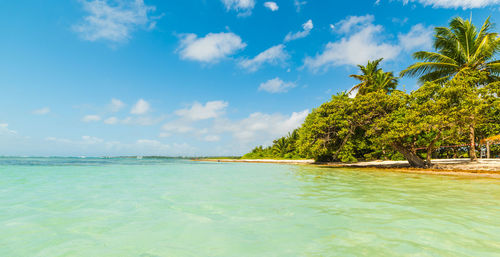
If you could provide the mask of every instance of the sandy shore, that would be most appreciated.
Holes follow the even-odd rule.
[[[219,159],[212,158],[208,159],[194,159],[194,161],[199,161],[220,162],[234,162],[253,163],[267,163],[288,164],[313,164],[315,160],[286,160],[266,159]]]
[[[481,177],[500,178],[500,159],[481,159],[476,162],[471,162],[467,159],[441,159],[431,160],[434,165],[431,169],[421,169],[411,168],[407,161],[375,161],[351,163],[315,163],[314,160],[285,160],[263,159],[198,159],[195,161],[226,162],[261,163],[292,164],[312,165],[326,168],[330,167],[335,168],[343,167],[366,168],[392,169],[396,171],[427,174],[446,175],[455,175]]]

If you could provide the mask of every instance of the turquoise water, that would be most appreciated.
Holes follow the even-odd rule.
[[[0,256],[232,256],[500,256],[500,184],[498,180],[407,174],[393,172],[347,169],[332,169],[270,164],[213,163],[192,162],[183,160],[43,158],[0,158]]]

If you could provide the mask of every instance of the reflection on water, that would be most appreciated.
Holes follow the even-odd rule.
[[[37,158],[0,158],[0,256],[341,256],[495,256],[500,250],[500,181],[488,179],[466,179],[457,177],[404,174],[379,170],[331,169],[289,165],[191,162],[184,160],[144,159]]]

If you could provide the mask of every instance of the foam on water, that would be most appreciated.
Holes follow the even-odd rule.
[[[185,160],[84,158],[0,158],[0,256],[273,256],[498,256],[500,249],[500,182],[496,180],[394,173],[377,170],[333,169],[270,164],[212,163],[191,162]]]

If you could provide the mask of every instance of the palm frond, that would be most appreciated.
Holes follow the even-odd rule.
[[[411,77],[421,76],[426,74],[427,73],[433,72],[441,70],[445,71],[450,70],[454,70],[458,68],[459,66],[455,64],[446,63],[438,62],[419,62],[410,66],[406,69],[402,71],[401,70],[400,76],[402,77],[406,76]]]

